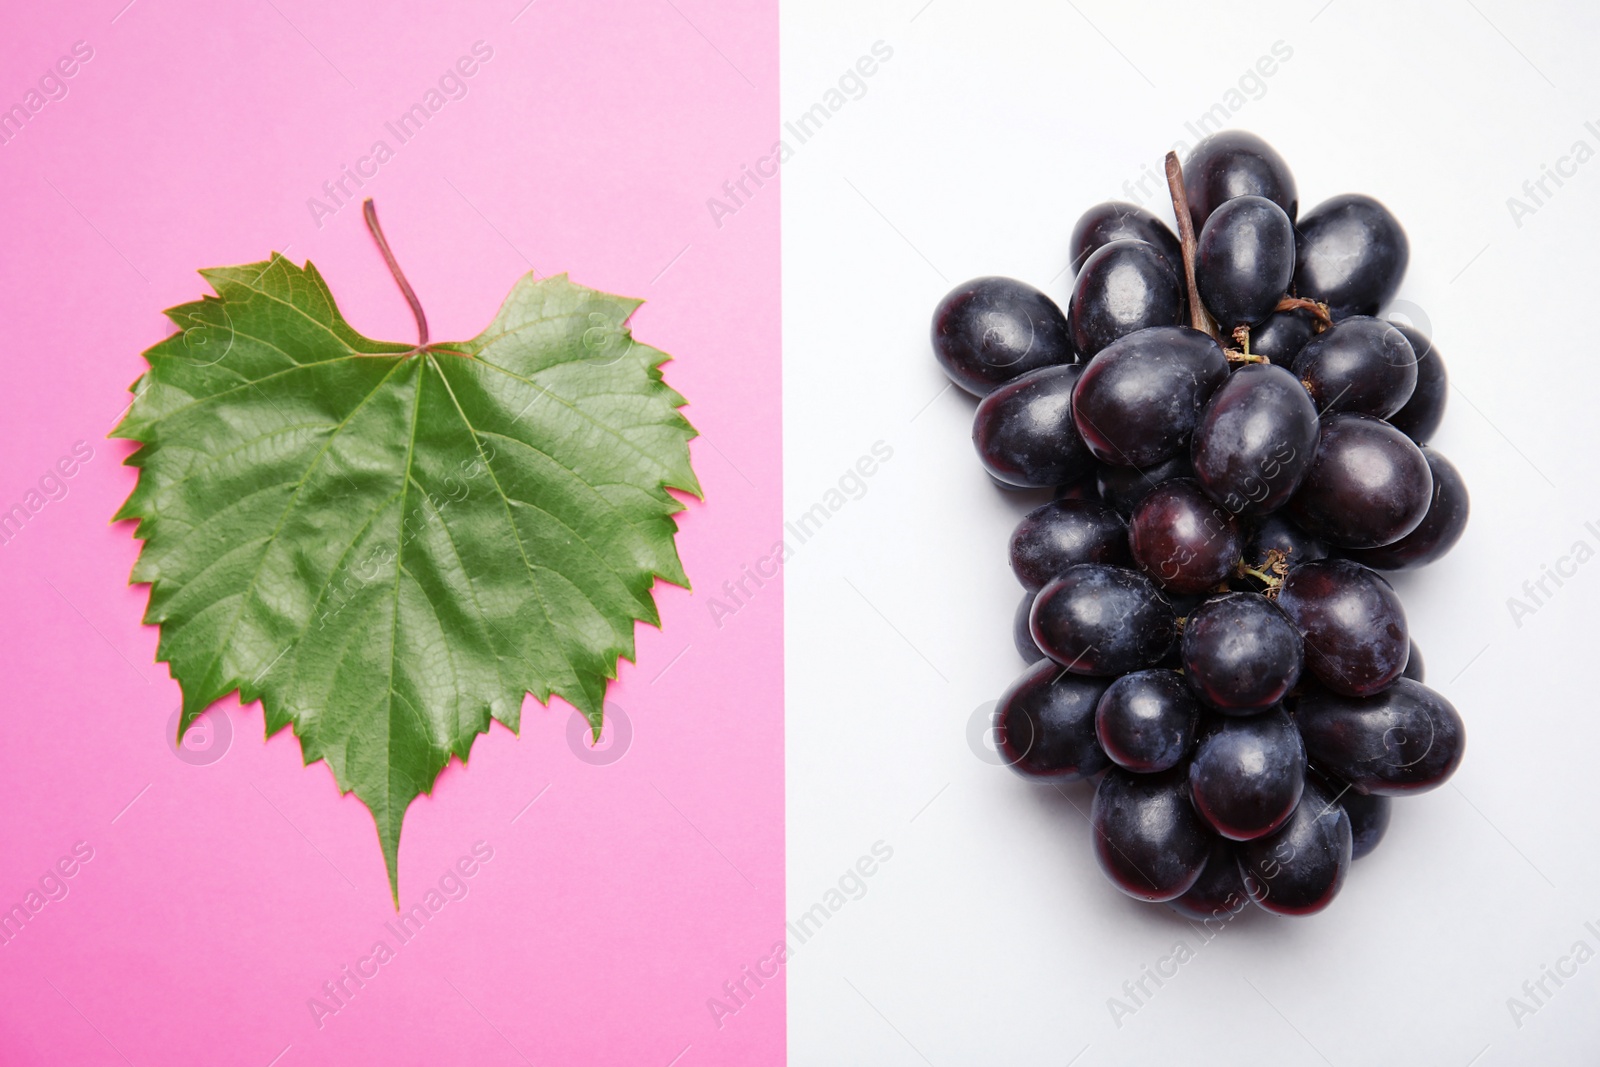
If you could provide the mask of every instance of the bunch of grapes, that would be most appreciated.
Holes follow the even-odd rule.
[[[1100,776],[1091,814],[1095,855],[1108,878],[1124,893],[1206,919],[1254,904],[1274,914],[1312,914],[1333,900],[1353,861],[1376,848],[1390,820],[1390,799],[1438,787],[1461,762],[1465,729],[1453,705],[1423,683],[1422,663],[1394,588],[1379,572],[1420,567],[1447,553],[1465,528],[1469,498],[1456,468],[1425,444],[1441,422],[1448,387],[1441,355],[1421,331],[1376,317],[1399,287],[1409,256],[1406,234],[1384,205],[1364,195],[1337,195],[1299,217],[1295,180],[1278,152],[1248,132],[1224,131],[1199,142],[1183,165],[1169,153],[1166,168],[1179,235],[1143,208],[1112,202],[1091,208],[1074,227],[1069,255],[1077,274],[1065,315],[1043,292],[1010,278],[980,277],[948,293],[933,316],[933,350],[955,383],[979,397],[972,438],[987,472],[1004,488],[1055,488],[1054,499],[1025,516],[1010,539],[1010,565],[1026,590],[1016,618],[1015,644],[1030,664],[997,704],[994,735],[1005,759],[1023,776],[1058,781]]]

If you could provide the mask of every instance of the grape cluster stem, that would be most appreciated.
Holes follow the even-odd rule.
[[[1193,328],[1220,340],[1218,328],[1209,315],[1199,297],[1196,278],[1196,261],[1197,241],[1184,184],[1182,166],[1175,151],[1168,151],[1164,161],[1166,175],[1179,233],[1191,322]]]

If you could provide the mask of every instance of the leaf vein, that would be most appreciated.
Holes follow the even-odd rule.
[[[442,383],[474,444],[475,449],[505,507],[507,521],[540,606],[546,625],[546,632],[554,636],[559,632],[550,612],[525,544],[510,507],[510,501],[483,449],[477,432],[450,384],[447,376],[441,370],[439,376]],[[576,685],[579,681],[579,669],[572,661],[564,646],[558,641],[556,647],[559,654],[566,663]]]
[[[201,678],[210,678],[221,659],[224,651],[231,642],[239,621],[254,594],[267,557],[270,553],[270,544],[275,542],[306,483],[323,458],[327,454],[338,434],[388,381],[396,369],[405,365],[405,361],[396,361],[395,365],[344,418],[329,434],[327,439],[294,487],[277,522],[267,539],[269,546],[261,555],[251,579],[243,593],[239,607],[217,647]],[[226,686],[231,679],[225,679],[212,684]],[[229,689],[223,688],[221,693],[226,693]]]

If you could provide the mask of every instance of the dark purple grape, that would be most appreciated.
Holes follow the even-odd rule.
[[[1152,669],[1123,675],[1110,684],[1097,705],[1096,728],[1101,747],[1114,764],[1138,773],[1164,772],[1182,762],[1193,745],[1200,712],[1199,705],[1177,671]]]
[[[1253,839],[1272,832],[1287,820],[1299,801],[1303,787],[1306,753],[1294,723],[1281,707],[1245,718],[1211,718],[1203,727],[1188,773],[1192,802],[1203,821],[1223,837],[1238,841]]]
[[[1315,407],[1302,384],[1283,367],[1259,364],[1246,366],[1233,373],[1211,396],[1193,436],[1191,450],[1196,480],[1211,498],[1234,514],[1259,515],[1282,508],[1304,480],[1315,457],[1320,428]]]
[[[1206,923],[1224,923],[1233,919],[1252,904],[1240,873],[1234,846],[1224,838],[1213,838],[1209,855],[1200,876],[1189,890],[1179,897],[1166,903],[1182,916]]]
[[[1240,592],[1211,598],[1187,617],[1181,640],[1184,668],[1190,684],[1211,704],[1231,714],[1248,714],[1280,702],[1299,679],[1303,662],[1302,638],[1292,622],[1264,595]]]
[[[1046,294],[1020,281],[1002,277],[981,277],[962,284],[945,296],[936,309],[931,329],[934,353],[950,379],[972,394],[983,396],[1005,382],[1042,367],[1072,363],[1077,359],[1069,341],[1065,315]]]
[[[1185,450],[1207,399],[1228,377],[1227,361],[1219,344],[1206,334],[1181,325],[1150,328],[1122,338],[1101,351],[1087,366],[1074,393],[1073,412],[1078,430],[1096,458],[1109,465],[1149,468]]]
[[[1163,597],[1172,608],[1176,616],[1183,618],[1194,612],[1213,595],[1210,589],[1204,592],[1195,594],[1182,594],[1167,590],[1162,591]],[[1174,645],[1171,669],[1181,669],[1181,658],[1178,647]]]
[[[1119,240],[1139,240],[1150,244],[1160,252],[1179,278],[1183,277],[1184,269],[1180,242],[1170,228],[1156,216],[1142,208],[1130,203],[1111,201],[1091,207],[1077,220],[1070,238],[1070,264],[1074,273],[1079,272],[1090,255],[1108,243]]]
[[[1224,130],[1202,139],[1189,154],[1183,165],[1184,184],[1195,231],[1200,232],[1211,213],[1227,200],[1248,195],[1264,197],[1282,209],[1292,223],[1298,214],[1297,188],[1292,174],[1281,156],[1258,136],[1241,130]]]
[[[1448,376],[1444,362],[1433,342],[1419,330],[1406,325],[1396,324],[1396,328],[1408,339],[1417,355],[1417,382],[1411,397],[1402,408],[1388,419],[1392,424],[1420,445],[1426,444],[1437,430],[1443,418],[1448,395]]]
[[[1374,851],[1386,833],[1391,817],[1391,798],[1377,795],[1363,795],[1352,790],[1340,802],[1351,822],[1352,834],[1352,860],[1358,860]]]
[[[1053,493],[1053,500],[1101,500],[1096,473],[1100,466],[1094,463],[1094,469],[1080,477],[1056,487]]]
[[[1363,698],[1343,696],[1320,688],[1305,692],[1297,702],[1294,716],[1310,757],[1326,772],[1348,782],[1359,792],[1396,797],[1424,792],[1442,784],[1458,767],[1464,753],[1464,726],[1456,709],[1444,697],[1421,683],[1402,677],[1380,693]]]
[[[1445,555],[1461,537],[1469,517],[1470,503],[1467,489],[1457,469],[1443,456],[1429,448],[1422,447],[1433,480],[1433,494],[1427,513],[1416,528],[1393,543],[1377,548],[1349,552],[1349,557],[1370,567],[1386,570],[1414,569],[1433,562]]]
[[[1031,610],[1037,594],[1034,590],[1025,592],[1013,617],[1013,640],[1018,653],[1024,662],[1031,664],[1046,658],[1034,642],[1031,633],[1030,624]]]
[[[1287,507],[1292,518],[1307,531],[1332,546],[1343,548],[1373,548],[1393,543],[1417,527],[1426,515],[1433,495],[1432,476],[1424,454],[1410,439],[1383,421],[1365,415],[1341,414],[1323,417],[1318,447],[1309,473]]]
[[[1103,871],[1115,886],[1128,895],[1146,901],[1168,901],[1181,895],[1195,884],[1209,854],[1211,839],[1187,799],[1183,770],[1174,770],[1158,774],[1136,774],[1112,767],[1098,785],[1091,812],[1094,851]]]
[[[1176,632],[1176,619],[1169,605],[1145,576],[1133,570],[1105,564],[1091,563],[1074,565],[1040,591],[1033,607],[1031,631],[1038,648],[1071,671],[1086,675],[1115,676],[1155,665],[1172,649]]]
[[[1075,427],[1071,413],[1071,396],[1084,368],[1080,364],[1039,369],[997,388],[979,403],[974,420],[973,439],[980,458],[990,475],[1008,486],[1042,488],[1066,483],[1092,470],[1092,459]]]
[[[1193,469],[1187,450],[1146,469],[1099,464],[1097,474],[1098,497],[1126,519],[1150,491],[1163,482],[1176,478],[1189,478],[1193,476]]]
[[[1245,566],[1264,572],[1272,562],[1271,553],[1276,551],[1283,562],[1290,567],[1327,557],[1328,551],[1325,545],[1302,530],[1280,512],[1258,519],[1246,541],[1243,559]]]
[[[1349,815],[1322,789],[1308,780],[1293,816],[1274,833],[1235,846],[1247,891],[1260,907],[1279,915],[1307,915],[1321,910],[1331,902],[1342,886],[1351,864],[1353,841]]]
[[[1384,835],[1390,822],[1392,801],[1390,797],[1358,793],[1350,785],[1325,774],[1313,766],[1308,766],[1308,781],[1313,782],[1343,808],[1350,819],[1352,834],[1352,861],[1360,859],[1374,851]]]
[[[1135,563],[1165,588],[1178,593],[1198,594],[1218,585],[1232,575],[1241,558],[1243,542],[1237,521],[1203,493],[1198,484],[1190,480],[1171,480],[1158,485],[1139,502],[1129,521],[1129,541]]]
[[[1401,675],[1409,653],[1409,637],[1405,614],[1398,595],[1384,578],[1360,564],[1344,559],[1325,559],[1291,568],[1278,593],[1277,606],[1301,632],[1305,647],[1305,669],[1334,692],[1350,696],[1367,696],[1382,691]]]
[[[994,735],[998,751],[1005,762],[1024,777],[1070,781],[1093,776],[1111,764],[1099,745],[1095,733],[1095,707],[1107,683],[1067,672],[1045,658],[1026,669],[1002,695],[994,713]]]
[[[1280,206],[1262,196],[1247,195],[1230,198],[1211,213],[1199,235],[1196,265],[1197,288],[1203,304],[1226,333],[1241,325],[1252,325],[1267,318],[1287,291],[1294,273],[1295,236],[1293,224]]]
[[[1346,194],[1330,198],[1307,213],[1297,226],[1297,263],[1294,281],[1296,295],[1326,303],[1336,320],[1353,315],[1373,315],[1396,294],[1409,260],[1409,241],[1397,220],[1379,201],[1363,195]]]
[[[1079,352],[1088,358],[1121,337],[1149,327],[1175,325],[1183,314],[1180,279],[1161,252],[1154,246],[1143,241],[1118,240],[1102,246],[1087,258],[1075,282],[1067,317],[1070,339]]]
[[[1127,524],[1112,508],[1098,500],[1056,500],[1036,508],[1021,520],[1012,535],[1009,554],[1011,569],[1025,588],[1037,591],[1072,565],[1091,562],[1130,565]]]
[[[1420,683],[1425,682],[1425,664],[1421,653],[1414,639],[1409,642],[1408,660],[1401,676]]]
[[[1273,313],[1250,331],[1250,349],[1252,353],[1267,357],[1276,365],[1289,366],[1302,348],[1315,334],[1315,321],[1310,313],[1300,308]]]
[[[1339,322],[1307,343],[1297,356],[1292,368],[1321,412],[1352,412],[1386,418],[1400,410],[1411,396],[1418,378],[1416,353],[1403,333],[1391,323],[1367,316],[1353,316]]]

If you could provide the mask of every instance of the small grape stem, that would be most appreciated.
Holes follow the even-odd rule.
[[[1325,303],[1298,297],[1284,296],[1279,302],[1274,310],[1278,312],[1297,310],[1309,311],[1316,320],[1316,329],[1319,333],[1332,326],[1331,312],[1329,306]]]
[[[1217,328],[1212,322],[1199,297],[1197,287],[1195,266],[1197,242],[1184,184],[1181,164],[1175,151],[1165,155],[1165,171],[1179,233],[1192,328],[1206,333],[1215,339],[1220,339]]]
[[[1288,553],[1278,549],[1269,549],[1264,564],[1260,568],[1250,567],[1241,560],[1237,573],[1241,576],[1249,576],[1261,582],[1266,586],[1263,595],[1269,599],[1276,599],[1282,585],[1288,572]]]
[[[1241,565],[1239,570],[1242,575],[1253,577],[1274,588],[1282,583],[1283,579],[1264,570]]]
[[[429,331],[424,311],[415,292],[403,273],[389,245],[378,221],[374,201],[370,197],[363,202],[363,214],[368,228],[391,273],[414,315],[418,330],[417,350],[427,349],[429,341]]]
[[[1245,363],[1270,364],[1271,360],[1267,356],[1250,353],[1249,325],[1240,325],[1234,329],[1231,335],[1236,344],[1240,345],[1239,349],[1224,349],[1225,358],[1231,363]]]

